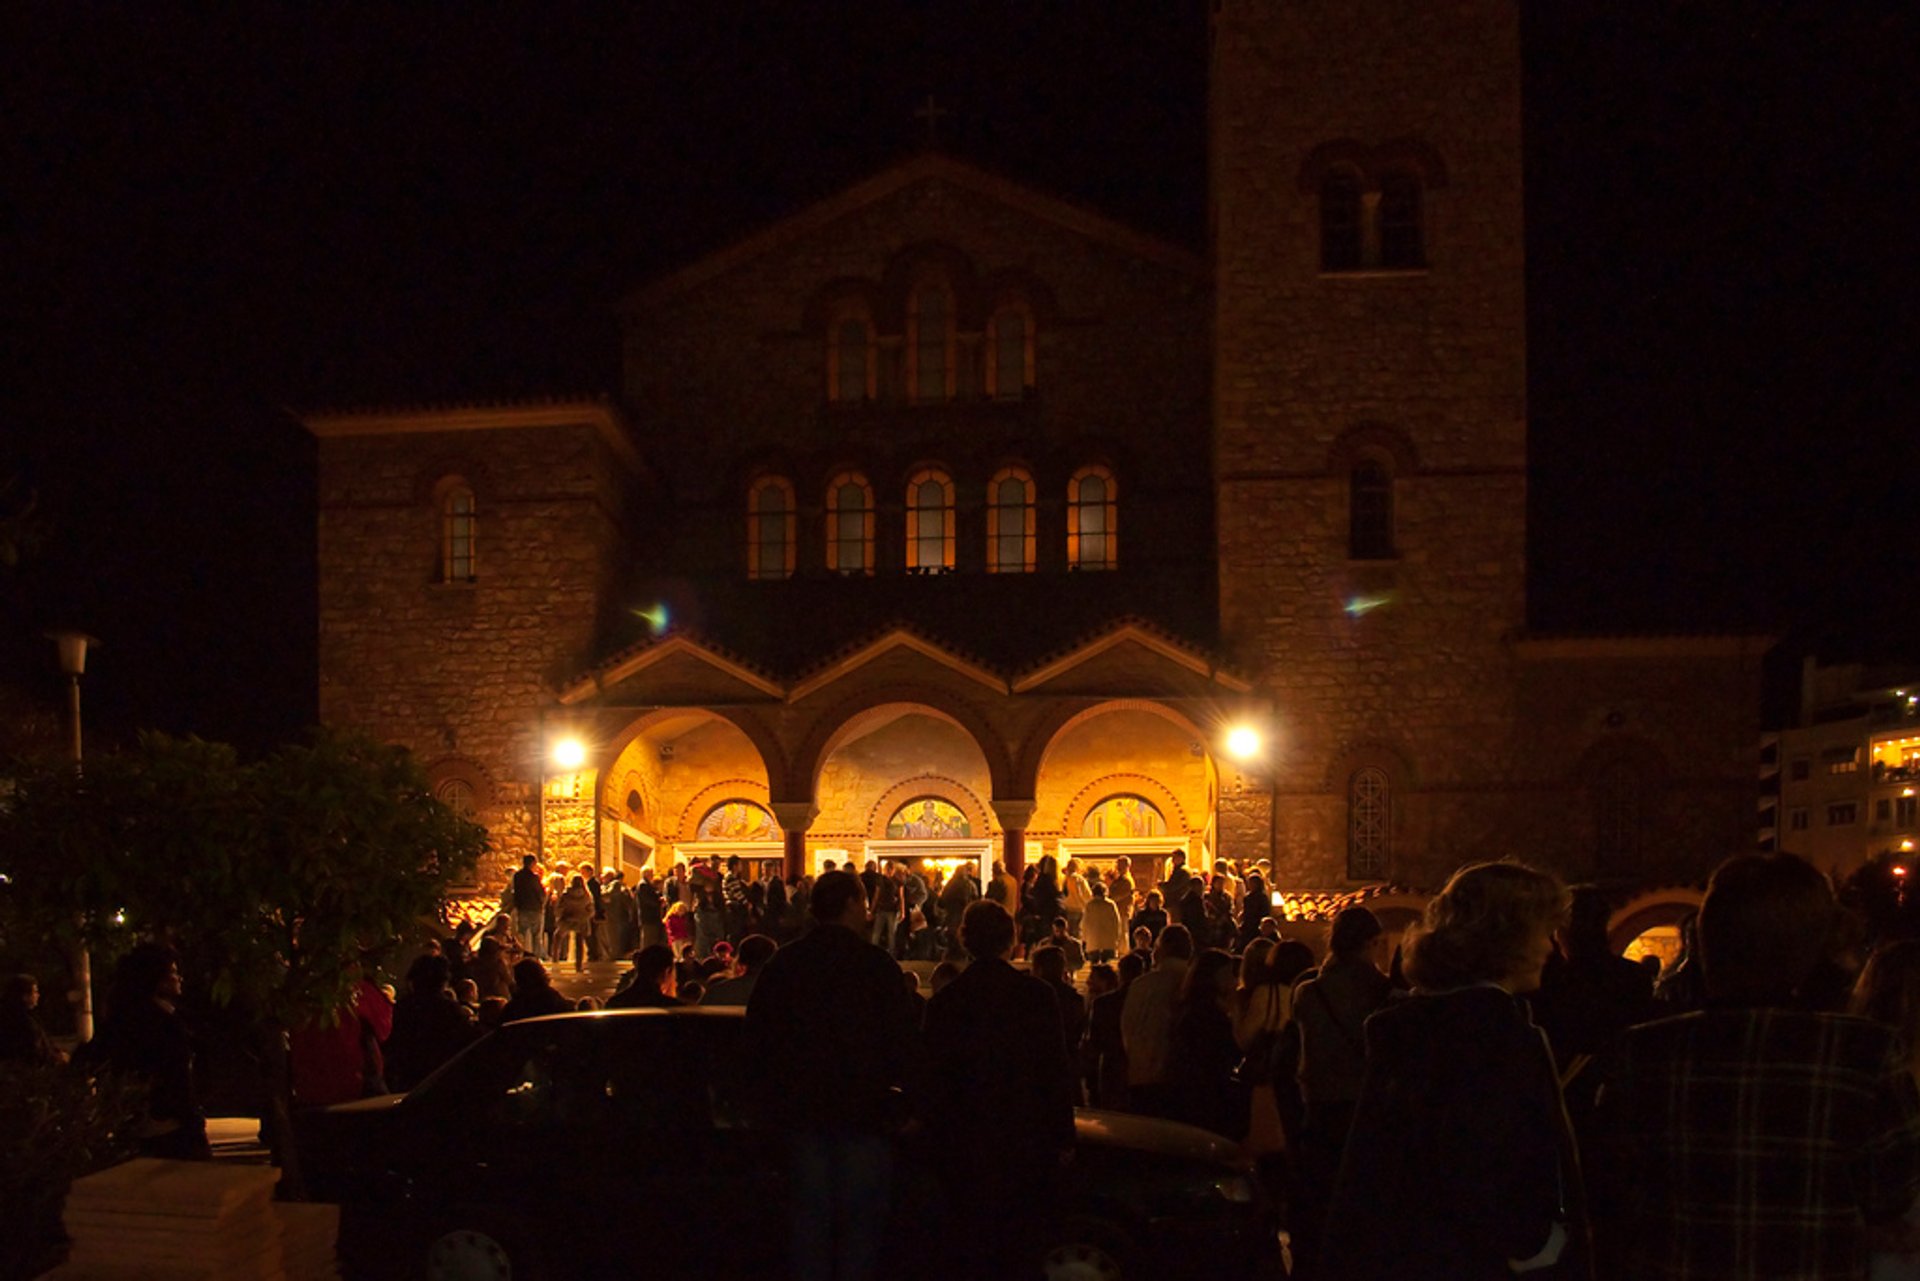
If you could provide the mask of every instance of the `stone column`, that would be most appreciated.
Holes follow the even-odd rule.
[[[770,808],[784,835],[783,878],[789,886],[806,874],[806,835],[812,821],[817,817],[818,807],[811,800],[794,802],[771,802]]]
[[[989,802],[1003,833],[1003,861],[1008,872],[1017,880],[1022,876],[1026,865],[1024,842],[1025,830],[1037,803],[1031,799],[1005,799],[995,798]]]

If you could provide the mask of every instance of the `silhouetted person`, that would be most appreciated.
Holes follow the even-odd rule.
[[[1560,956],[1549,961],[1540,989],[1530,999],[1535,1021],[1547,1035],[1562,1077],[1568,1110],[1578,1133],[1584,1134],[1600,1084],[1600,1072],[1592,1068],[1595,1058],[1616,1048],[1627,1028],[1661,1014],[1653,1001],[1653,982],[1645,968],[1613,952],[1608,939],[1609,906],[1605,895],[1592,886],[1575,887],[1568,924],[1559,932]]]
[[[16,974],[7,978],[4,992],[0,994],[0,1061],[35,1064],[52,1064],[64,1061],[65,1056],[53,1046],[34,1013],[40,999],[38,980],[30,974]]]
[[[412,1088],[476,1038],[478,1029],[471,1013],[458,1001],[449,985],[450,967],[446,957],[429,955],[417,958],[406,975],[408,991],[395,1002],[392,1031],[384,1052],[388,1087],[399,1093]]]
[[[1129,986],[1146,971],[1145,959],[1140,953],[1128,953],[1120,958],[1115,967],[1119,987],[1111,992],[1096,996],[1090,1003],[1084,1053],[1091,1106],[1113,1110],[1128,1109],[1127,1062],[1122,1029],[1122,1015]]]
[[[543,963],[529,956],[517,963],[513,969],[515,990],[502,1015],[502,1023],[546,1015],[570,1012],[574,1004],[555,989]]]
[[[1234,957],[1220,949],[1206,949],[1194,960],[1184,979],[1175,1012],[1169,1071],[1174,1088],[1173,1118],[1237,1141],[1246,1134],[1249,1094],[1233,1077],[1242,1054],[1235,1039],[1229,1005],[1235,978]]]
[[[194,1080],[194,1052],[190,1033],[177,1010],[183,985],[175,950],[156,942],[134,946],[116,968],[107,1011],[97,1036],[82,1049],[82,1060],[128,1074],[149,1086],[147,1112],[135,1131],[136,1146],[141,1155],[177,1159],[209,1159],[211,1154]]]
[[[731,976],[718,978],[706,990],[700,1004],[710,1006],[732,1006],[745,1007],[765,966],[776,953],[777,943],[765,934],[751,934],[741,940],[736,958],[737,972]]]
[[[972,964],[929,1001],[926,1018],[929,1092],[927,1123],[955,1224],[948,1252],[959,1276],[985,1280],[1035,1275],[1054,1203],[1058,1170],[1072,1160],[1074,1070],[1061,1034],[1059,1006],[1046,982],[1016,970],[1008,963],[1015,943],[1015,921],[999,904],[981,900],[969,906],[959,927]]]
[[[678,972],[673,951],[664,943],[641,948],[633,957],[626,984],[606,1002],[606,1009],[647,1008],[671,1008],[685,1004],[678,994]]]
[[[1868,1225],[1899,1218],[1920,1192],[1920,1094],[1892,1029],[1853,1016],[1794,1009],[1800,990],[1828,953],[1836,908],[1826,876],[1794,855],[1737,856],[1716,868],[1697,918],[1698,955],[1708,996],[1707,1009],[1634,1027],[1602,1093],[1594,1131],[1606,1141],[1593,1156],[1603,1215],[1603,1249],[1619,1275],[1662,1281],[1671,1278],[1865,1278]]]
[[[785,1138],[788,1153],[791,1220],[790,1273],[801,1281],[862,1281],[876,1274],[893,1195],[896,1135],[906,1122],[905,1091],[919,1032],[897,965],[885,951],[868,941],[871,925],[862,881],[852,873],[836,871],[819,876],[809,898],[814,927],[769,960],[747,1004],[743,1060],[754,1075],[753,1108],[763,1124]]]
[[[1154,950],[1152,968],[1127,988],[1122,1014],[1122,1033],[1128,1064],[1128,1089],[1130,1110],[1164,1118],[1173,1115],[1173,1088],[1171,1078],[1171,1043],[1178,1000],[1193,953],[1193,940],[1186,927],[1171,924],[1161,931]]]

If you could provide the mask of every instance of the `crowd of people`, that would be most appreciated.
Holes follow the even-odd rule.
[[[1188,1123],[1243,1145],[1283,1204],[1297,1275],[1341,1279],[1404,1277],[1876,1278],[1920,1277],[1920,940],[1886,939],[1867,956],[1850,951],[1828,878],[1793,855],[1737,856],[1716,870],[1680,956],[1659,975],[1609,947],[1607,897],[1513,861],[1462,868],[1397,941],[1365,906],[1333,918],[1320,955],[1273,914],[1260,865],[1189,874],[1176,854],[1142,887],[1123,860],[1101,872],[1044,858],[1017,879],[996,864],[984,888],[963,868],[942,876],[903,866],[829,868],[792,884],[682,864],[666,876],[543,878],[530,860],[485,929],[463,921],[412,961],[397,1000],[368,975],[342,1014],[293,1035],[296,1100],[317,1105],[415,1084],[491,1025],[586,1006],[555,991],[544,959],[631,958],[607,1006],[743,1005],[751,1061],[767,1067],[755,1100],[762,1121],[790,1141],[795,1276],[874,1276],[900,1137],[915,1132],[938,1156],[947,1194],[969,1222],[1001,1225],[952,1247],[968,1275],[1018,1276],[1043,1236],[1054,1172],[1073,1159],[1073,1107],[1084,1104]],[[180,972],[163,952],[135,951],[91,1055],[110,1062],[129,1045],[179,1049],[169,1021]],[[157,1081],[155,1150],[194,1155],[190,1083]],[[14,981],[0,1025],[9,1057],[52,1053],[32,1024],[30,983]],[[936,960],[926,993],[906,959]]]

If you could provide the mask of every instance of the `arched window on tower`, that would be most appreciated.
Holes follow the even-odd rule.
[[[1034,385],[1034,339],[1031,312],[1024,302],[1015,302],[999,307],[990,318],[987,349],[988,367],[988,391],[995,399],[1016,400],[1023,398]]]
[[[915,473],[908,483],[906,497],[906,541],[908,570],[919,573],[940,573],[952,569],[954,562],[955,531],[954,493],[951,479],[945,472],[935,469],[924,469]]]
[[[1366,458],[1355,462],[1349,472],[1349,558],[1356,560],[1386,560],[1395,558],[1393,495],[1392,475],[1386,465],[1377,459]]]
[[[790,577],[795,570],[797,512],[794,492],[790,483],[782,477],[765,477],[755,482],[749,497],[747,541],[749,577],[753,579],[780,579]]]
[[[1392,822],[1391,784],[1386,771],[1373,765],[1355,771],[1349,778],[1348,878],[1355,880],[1385,880],[1390,866]]]
[[[826,566],[829,570],[846,575],[871,574],[874,564],[874,505],[872,488],[862,473],[849,471],[836,475],[827,487],[825,520]]]
[[[916,288],[910,300],[908,327],[909,384],[911,397],[915,402],[929,403],[945,401],[952,396],[955,340],[951,294],[943,283],[929,282]]]
[[[989,484],[987,568],[992,573],[1019,573],[1034,571],[1036,552],[1036,525],[1033,482],[1029,473],[1020,468],[1006,468],[996,474]]]
[[[1068,567],[1077,570],[1109,570],[1117,568],[1117,488],[1111,472],[1102,466],[1082,468],[1070,478],[1068,497]]]
[[[1364,266],[1364,232],[1361,176],[1352,168],[1338,167],[1328,171],[1321,180],[1320,197],[1321,269],[1325,272],[1358,271]]]
[[[477,577],[477,519],[476,500],[473,490],[463,482],[455,481],[444,487],[441,497],[441,519],[442,535],[441,578],[443,582],[473,582]]]
[[[1416,174],[1405,171],[1392,171],[1382,175],[1377,210],[1379,266],[1384,269],[1418,269],[1426,266],[1422,228],[1422,194],[1420,180]]]
[[[863,307],[850,307],[839,309],[829,324],[828,347],[828,379],[829,399],[835,403],[856,404],[875,399],[877,392],[877,365],[874,330],[870,318]]]

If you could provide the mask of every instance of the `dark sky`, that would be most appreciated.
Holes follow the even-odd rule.
[[[0,374],[0,469],[38,487],[46,534],[38,555],[4,585],[0,659],[36,690],[51,685],[40,625],[73,619],[106,641],[88,677],[89,707],[108,725],[150,724],[260,744],[313,717],[312,448],[280,407],[601,390],[615,383],[614,300],[637,284],[913,152],[924,136],[911,111],[929,90],[954,111],[941,140],[955,154],[1196,247],[1203,246],[1206,5],[1202,2],[653,3],[631,6],[251,6],[220,22],[170,6],[12,5],[0,17]],[[1529,6],[1526,26],[1534,625],[1548,628],[1774,630],[1798,645],[1913,653],[1920,549],[1901,523],[1918,453],[1906,375],[1920,357],[1920,280],[1912,250],[1920,12],[1899,4],[1553,0]]]

